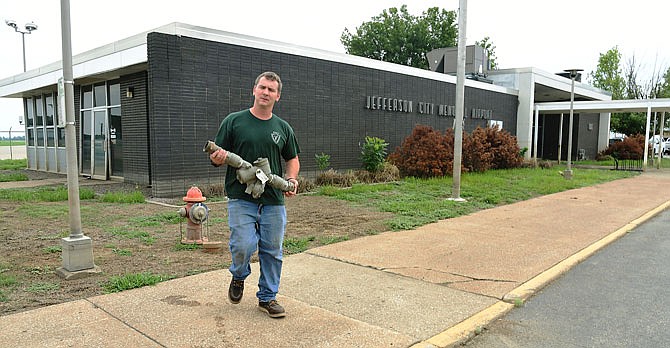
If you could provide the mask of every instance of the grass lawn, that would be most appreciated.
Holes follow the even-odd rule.
[[[598,169],[573,169],[573,180],[565,180],[559,173],[566,166],[555,166],[550,169],[523,168],[504,170],[493,170],[482,173],[464,173],[461,177],[461,197],[467,200],[466,204],[448,200],[452,193],[453,182],[451,177],[433,178],[428,179],[406,178],[398,182],[372,185],[364,184],[357,184],[350,188],[322,187],[317,190],[320,194],[355,203],[376,208],[382,211],[392,213],[396,216],[389,222],[391,230],[411,229],[443,219],[466,215],[476,211],[571,189],[588,186],[617,179],[638,175],[634,172],[604,170]]]
[[[9,140],[0,140],[0,146],[25,146],[25,141],[23,140],[13,140],[12,139],[11,144]]]

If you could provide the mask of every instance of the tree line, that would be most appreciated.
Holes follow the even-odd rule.
[[[458,39],[457,12],[433,7],[429,8],[417,17],[409,13],[405,4],[399,8],[393,7],[384,10],[378,15],[363,23],[354,30],[344,29],[340,40],[348,54],[424,69],[429,67],[426,53],[438,48],[455,47]],[[670,67],[655,67],[650,78],[646,79],[641,74],[642,66],[633,55],[625,61],[617,46],[600,55],[596,71],[589,72],[587,82],[593,86],[611,92],[613,100],[632,99],[670,98]],[[641,113],[614,113],[611,118],[611,131],[631,135],[645,133],[646,115]],[[486,49],[492,70],[498,68],[495,46],[489,36],[475,42]],[[670,125],[670,116],[665,122]]]

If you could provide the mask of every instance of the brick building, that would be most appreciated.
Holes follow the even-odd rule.
[[[391,151],[420,123],[442,130],[453,127],[456,77],[451,75],[342,54],[313,49],[179,23],[168,25],[76,55],[73,60],[78,159],[80,175],[102,180],[117,180],[149,186],[156,197],[181,195],[193,184],[201,186],[222,184],[225,172],[211,166],[202,148],[206,140],[213,138],[222,119],[229,113],[251,106],[253,81],[260,72],[270,70],[279,73],[284,83],[281,101],[275,106],[275,113],[292,124],[301,146],[302,174],[309,176],[317,171],[314,154],[328,153],[335,169],[360,168],[360,145],[368,135],[386,139]],[[464,131],[496,124],[517,137],[520,147],[530,149],[526,156],[533,156],[533,108],[536,102],[569,101],[571,80],[533,68],[488,71],[487,82],[466,79]],[[0,97],[23,98],[29,169],[66,173],[64,130],[58,123],[58,80],[62,75],[61,62],[56,63],[0,80]],[[608,145],[609,113],[582,113],[575,118],[572,158],[580,154],[591,157]],[[558,149],[558,118],[543,114],[538,120],[538,157],[556,158]],[[575,100],[608,100],[610,95],[584,84],[576,83]],[[562,126],[567,135],[567,117]]]

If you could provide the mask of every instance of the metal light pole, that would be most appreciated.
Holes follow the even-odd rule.
[[[451,200],[460,201],[465,201],[460,196],[461,172],[463,129],[464,107],[464,86],[465,80],[466,44],[467,0],[459,0],[458,29],[457,66],[456,98],[455,103],[456,112],[454,123],[454,150],[453,173],[453,183]]]
[[[70,233],[69,237],[62,238],[62,260],[63,266],[57,269],[57,274],[66,279],[78,279],[94,273],[99,273],[100,269],[94,265],[92,241],[90,237],[85,236],[82,230],[80,208],[78,173],[78,166],[76,154],[76,142],[73,71],[72,60],[70,14],[70,7],[69,0],[61,0],[61,13],[63,85],[65,100],[65,132],[67,167],[67,173]]]
[[[564,71],[570,73],[571,83],[570,111],[569,122],[568,138],[567,169],[563,173],[564,178],[568,180],[572,179],[572,170],[571,163],[573,126],[574,102],[574,91],[575,79],[578,73],[584,69],[569,69]]]
[[[37,26],[34,22],[30,22],[25,24],[25,31],[19,28],[17,24],[14,20],[5,20],[6,25],[11,27],[17,32],[22,34],[23,54],[23,71],[26,72],[26,65],[25,42],[25,34],[31,34],[31,32],[37,30]]]

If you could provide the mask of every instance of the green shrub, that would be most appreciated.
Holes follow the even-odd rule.
[[[317,165],[320,170],[324,170],[328,168],[330,165],[330,155],[326,154],[322,152],[323,153],[317,154],[315,154],[315,158]]]
[[[382,138],[366,136],[365,142],[362,146],[361,157],[363,164],[364,169],[371,172],[375,172],[382,168],[383,164],[385,161],[387,153],[387,148],[388,144]]]

